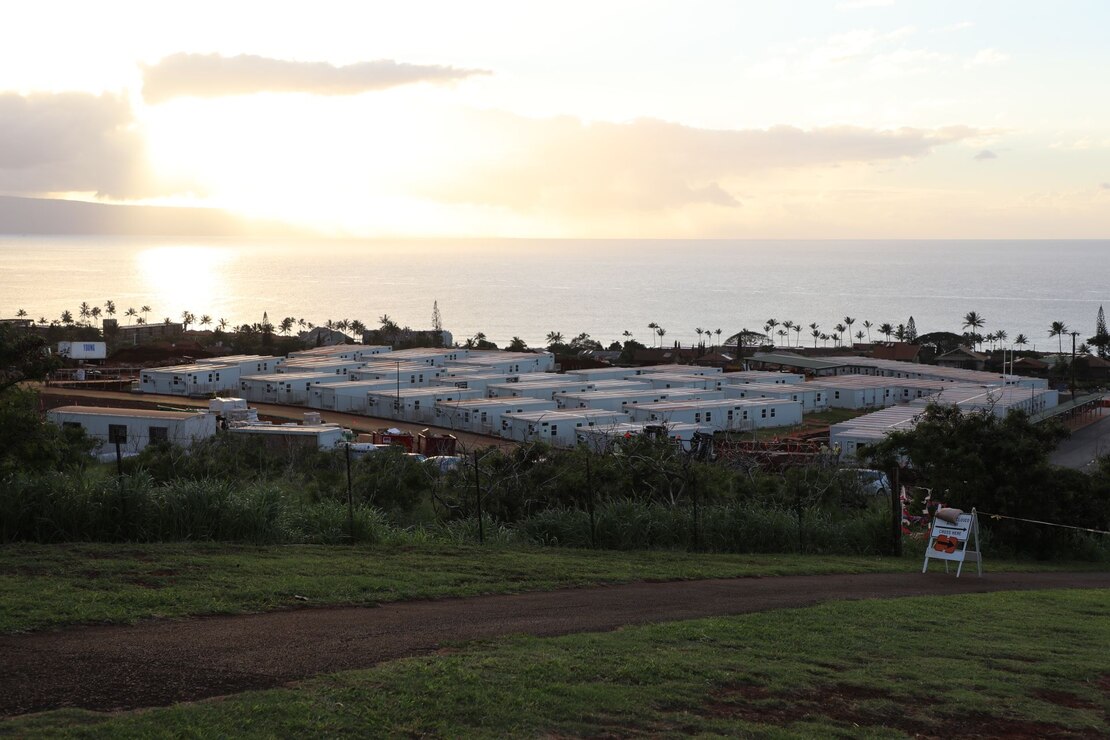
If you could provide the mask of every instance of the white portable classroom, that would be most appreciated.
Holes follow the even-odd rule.
[[[724,398],[723,391],[708,391],[696,389],[649,389],[645,390],[621,390],[615,391],[599,390],[583,392],[559,393],[554,397],[560,409],[592,408],[619,411],[625,411],[627,407],[647,403],[654,403],[668,400],[691,399],[715,400]]]
[[[501,418],[501,436],[521,442],[532,441],[542,441],[561,448],[574,447],[578,442],[577,432],[584,428],[604,428],[628,422],[629,418],[625,413],[602,410],[579,409],[568,411],[555,410],[512,413],[503,414]]]
[[[722,389],[725,398],[776,398],[796,401],[802,404],[803,413],[818,411],[827,408],[826,390],[818,387],[811,387],[811,384],[778,384],[755,382],[725,385]]]
[[[291,360],[281,365],[277,371],[281,373],[331,373],[341,375],[348,375],[351,371],[361,369],[365,363],[361,360],[356,359],[328,358],[316,358]]]
[[[784,384],[800,384],[805,382],[805,376],[800,374],[774,371],[750,370],[724,373],[722,378],[726,383],[733,384],[761,383]]]
[[[205,363],[237,367],[240,377],[244,374],[258,374],[276,372],[278,366],[286,359],[282,357],[254,355],[231,355],[206,360]]]
[[[391,381],[402,386],[423,387],[429,386],[439,380],[444,372],[443,368],[410,362],[394,363],[377,362],[366,364],[362,367],[349,371],[347,377],[353,381],[361,381],[374,380]]]
[[[525,397],[542,398],[553,400],[556,393],[561,392],[582,392],[594,389],[594,383],[580,380],[562,380],[563,376],[551,376],[559,379],[542,382],[536,381],[527,383],[519,382],[515,383],[491,384],[487,386],[487,393],[494,398],[517,397]]]
[[[489,372],[520,373],[544,372],[554,370],[554,354],[547,352],[540,353],[524,352],[512,352],[492,350],[470,350],[464,362],[469,365],[485,366]]]
[[[553,400],[518,397],[514,398],[485,398],[435,403],[435,426],[484,434],[497,434],[500,429],[501,416],[506,413],[522,413],[528,411],[556,410],[556,405]]]
[[[896,402],[898,394],[891,386],[898,381],[889,378],[864,376],[838,376],[836,377],[810,381],[807,385],[825,390],[827,394],[827,404],[829,408],[861,409],[888,406]]]
[[[627,410],[633,420],[668,424],[675,423],[705,424],[716,430],[746,430],[798,425],[802,420],[801,403],[789,400],[761,398],[757,399],[727,399],[716,401],[668,401],[631,407]]]
[[[141,392],[186,396],[192,396],[236,390],[241,375],[236,365],[228,365],[204,363],[157,368],[148,368],[141,371],[139,388]]]
[[[645,373],[637,379],[650,383],[652,387],[657,389],[666,388],[694,388],[708,390],[718,390],[724,385],[720,375],[704,375],[669,373]]]
[[[496,384],[504,384],[516,381],[517,376],[501,374],[486,374],[460,374],[449,377],[442,377],[438,379],[437,384],[467,389],[472,389],[480,391],[482,395],[487,395],[489,385]]]
[[[237,436],[250,436],[262,438],[267,446],[276,449],[296,449],[313,448],[323,450],[334,449],[344,441],[347,431],[335,424],[272,424],[264,422],[232,426],[228,432]]]
[[[316,385],[348,382],[345,376],[326,373],[274,373],[270,374],[246,376],[239,379],[239,395],[250,402],[263,403],[308,404],[311,388]]]
[[[839,423],[831,425],[829,446],[834,448],[839,445],[842,458],[853,459],[866,447],[881,441],[891,431],[912,429],[916,423],[916,417],[925,409],[920,404],[894,406]]]
[[[62,427],[79,427],[99,444],[92,452],[96,454],[114,452],[115,440],[120,442],[121,452],[132,454],[140,451],[152,442],[168,442],[187,448],[196,441],[213,436],[216,432],[216,414],[204,412],[184,412],[141,409],[128,409],[74,406],[64,406],[47,411],[47,420]]]
[[[691,424],[673,424],[667,425],[639,422],[626,422],[603,427],[591,427],[577,428],[576,433],[579,443],[595,452],[602,453],[607,452],[615,440],[627,440],[645,434],[666,435],[667,439],[687,449],[695,433],[713,433],[713,429],[707,425]]]
[[[367,362],[410,362],[430,366],[442,366],[448,362],[465,362],[470,352],[467,348],[453,347],[455,348],[416,348],[397,350],[388,353],[366,357]]]
[[[371,390],[367,395],[367,414],[371,416],[423,424],[434,424],[436,420],[435,409],[438,402],[450,403],[458,401],[483,398],[482,392],[474,389],[462,389],[451,386],[437,386],[426,388],[402,388],[399,394],[395,389],[379,388]]]
[[[597,381],[614,379],[619,380],[634,378],[642,374],[644,368],[610,367],[604,368],[595,368],[575,370],[566,372],[565,375],[569,378],[573,377],[589,381]]]
[[[659,374],[657,373],[688,375],[718,375],[722,374],[722,368],[704,366],[677,364],[659,365],[647,366],[639,368],[642,374]]]
[[[290,360],[329,358],[361,360],[361,358],[390,352],[392,348],[384,345],[353,345],[340,345],[324,346],[290,352],[287,356]]]
[[[346,382],[316,385],[311,388],[308,403],[308,407],[347,413],[364,414],[368,413],[368,393],[374,390],[383,389],[396,389],[395,383],[391,381],[351,381]]]

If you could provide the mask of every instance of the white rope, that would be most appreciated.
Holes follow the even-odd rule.
[[[1064,528],[1079,530],[1093,533],[1110,535],[1110,531],[1101,530],[1090,528],[1042,521],[1016,517],[979,511],[978,513],[991,517],[993,519],[1008,519]]]

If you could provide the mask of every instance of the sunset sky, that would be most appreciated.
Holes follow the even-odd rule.
[[[1110,235],[1110,4],[1104,2],[833,0],[826,2],[559,2],[253,3],[225,2],[15,2],[6,4],[0,58],[0,194],[122,203],[211,206],[340,235],[787,238],[1104,238]]]

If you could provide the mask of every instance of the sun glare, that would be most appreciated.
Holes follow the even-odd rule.
[[[138,271],[147,293],[158,298],[158,303],[174,311],[193,310],[203,307],[207,310],[215,310],[224,304],[229,294],[228,274],[230,265],[236,260],[232,250],[201,246],[177,245],[155,247],[141,251],[135,257]],[[176,321],[181,320],[179,315],[171,313],[170,318]]]

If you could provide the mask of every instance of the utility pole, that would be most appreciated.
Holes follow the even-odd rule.
[[[1075,373],[1076,347],[1075,343],[1076,337],[1079,332],[1075,331],[1070,332],[1072,340],[1072,351],[1070,371],[1071,377],[1070,387],[1071,389],[1071,399],[1074,403],[1076,397],[1076,393],[1075,382],[1076,384]]]

